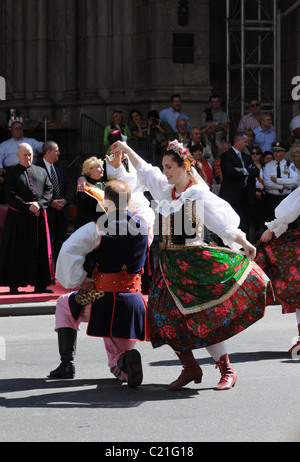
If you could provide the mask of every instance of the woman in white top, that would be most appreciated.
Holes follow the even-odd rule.
[[[233,387],[236,381],[236,373],[230,364],[224,340],[245,329],[263,316],[266,305],[272,301],[272,292],[269,280],[263,272],[252,260],[255,256],[256,248],[246,240],[244,233],[239,228],[239,217],[228,203],[212,193],[193,167],[187,150],[176,140],[169,143],[168,150],[163,157],[163,172],[142,160],[126,143],[116,142],[111,149],[115,156],[114,165],[117,169],[119,178],[127,182],[133,190],[137,188],[150,191],[154,200],[159,219],[159,242],[160,246],[159,261],[152,282],[148,305],[148,319],[151,341],[154,348],[167,344],[175,351],[184,368],[178,379],[171,383],[171,387],[181,387],[192,381],[199,384],[202,379],[202,371],[193,355],[192,350],[205,347],[220,369],[221,379],[216,389],[221,390]],[[210,246],[203,241],[203,229],[204,225],[219,236],[229,248]],[[137,177],[131,177],[120,164],[121,152],[125,152],[136,169]],[[244,249],[245,255],[239,252],[240,247]]]
[[[296,312],[296,316],[299,338],[289,351],[290,353],[299,355],[300,345],[300,229],[288,230],[288,225],[296,220],[300,214],[300,186],[291,193],[279,204],[275,210],[275,218],[273,221],[266,223],[267,229],[263,234],[261,238],[261,242],[258,246],[257,258],[256,261],[266,271],[272,282],[276,298],[280,302],[284,313]]]

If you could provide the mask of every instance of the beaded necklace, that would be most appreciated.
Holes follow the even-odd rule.
[[[174,188],[172,190],[172,200],[178,200],[180,197],[182,193],[180,193],[176,198],[175,192],[176,194],[176,190],[174,185]],[[183,192],[187,190],[192,184],[192,180],[191,182],[190,180],[187,186],[184,190]]]

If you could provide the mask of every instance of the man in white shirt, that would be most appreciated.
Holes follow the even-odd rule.
[[[290,160],[285,159],[287,148],[282,142],[275,142],[273,145],[273,150],[274,160],[267,163],[264,168],[263,173],[263,179],[265,190],[267,194],[267,213],[266,222],[275,219],[274,210],[285,197],[292,192],[292,190],[298,186],[298,174],[294,165]]]
[[[31,138],[24,137],[23,127],[21,122],[17,121],[12,124],[11,129],[12,138],[0,144],[0,176],[4,173],[6,168],[12,167],[18,164],[19,160],[17,154],[20,143],[25,143],[29,144],[32,148],[33,152],[33,164],[35,164],[37,159],[37,153],[42,152],[43,145],[44,143]]]

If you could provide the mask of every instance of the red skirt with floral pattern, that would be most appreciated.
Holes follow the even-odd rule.
[[[253,262],[249,262],[246,257],[229,249],[204,246],[163,249],[160,253],[160,259],[155,271],[149,297],[147,314],[151,341],[154,348],[167,344],[177,351],[202,348],[221,342],[241,332],[264,316],[265,307],[274,300],[273,290],[269,279],[259,266]]]
[[[271,280],[276,298],[281,305],[284,313],[294,313],[296,308],[300,309],[300,229],[295,230],[289,230],[283,234],[278,238],[274,238],[270,241],[266,243],[259,242],[257,245],[257,251],[256,262],[265,272]]]

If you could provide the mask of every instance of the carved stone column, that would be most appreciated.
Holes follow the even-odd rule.
[[[85,99],[93,100],[98,98],[97,77],[98,66],[97,65],[97,57],[98,35],[98,21],[97,17],[98,5],[98,0],[86,0],[86,22],[85,26],[86,30],[86,74],[85,76],[86,80],[85,95]]]
[[[36,76],[36,89],[34,93],[34,97],[36,100],[43,101],[48,100],[48,54],[47,41],[48,37],[47,33],[48,29],[47,24],[47,0],[36,0],[35,4],[36,12],[37,12],[35,25],[36,29],[36,70],[35,68]]]
[[[111,87],[112,95],[115,94],[115,98],[120,98],[124,93],[124,86],[123,53],[123,29],[124,7],[124,2],[122,5],[122,0],[114,0],[112,7],[113,8],[112,15],[112,49],[111,53],[112,57],[112,63],[110,71],[111,75],[112,83]]]
[[[77,48],[77,0],[65,0],[65,7],[67,14],[65,14],[65,85],[64,98],[70,101],[77,102],[78,92],[78,72],[77,65],[78,67]]]
[[[111,0],[102,0],[98,5],[97,17],[98,21],[98,39],[97,44],[96,67],[97,84],[100,97],[101,97],[105,100],[109,97],[111,86],[112,62],[112,52],[111,39],[113,23],[113,13],[112,15],[113,8]]]
[[[13,32],[12,42],[13,46],[11,51],[13,55],[13,99],[17,102],[24,102],[25,98],[25,53],[24,30],[24,0],[15,0],[13,3]]]
[[[36,89],[36,42],[35,19],[36,15],[35,6],[35,0],[26,0],[26,7],[24,10],[23,25],[24,23],[24,36],[25,44],[24,42],[25,52],[25,61],[26,65],[25,74],[26,100],[33,100],[33,94]]]

